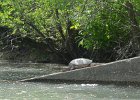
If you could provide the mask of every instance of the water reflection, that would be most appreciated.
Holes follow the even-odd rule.
[[[26,63],[28,64],[24,63],[26,64],[20,63],[8,63],[4,64],[1,64],[0,67],[0,80],[12,80],[12,81],[24,79],[33,77],[38,76],[49,74],[56,72],[58,72],[62,70],[58,67],[62,67],[62,65],[54,64],[38,64],[34,63],[30,64]],[[58,68],[57,70],[55,69]]]

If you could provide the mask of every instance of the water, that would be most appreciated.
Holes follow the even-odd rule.
[[[139,87],[127,86],[129,87],[120,87],[113,85],[107,85],[89,84],[56,84],[38,83],[23,83],[15,82],[17,83],[9,82],[1,82],[0,85],[0,100],[121,100],[125,99],[130,100],[139,100],[140,96],[140,91]]]
[[[47,74],[59,71],[60,70],[52,70],[54,69],[50,66],[58,66],[56,65],[52,65],[32,64],[33,65],[26,64],[28,65],[20,64],[5,64],[0,66],[0,100],[139,100],[140,96],[140,87],[136,86],[128,86],[130,85],[124,86],[113,85],[89,84],[65,84],[67,83],[59,84],[42,83],[24,82],[20,82],[16,81],[18,80],[35,76]]]

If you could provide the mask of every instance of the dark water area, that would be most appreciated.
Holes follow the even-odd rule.
[[[138,86],[126,85],[120,86],[122,85],[108,84],[81,84],[83,83],[77,84],[76,83],[70,84],[64,83],[58,84],[52,83],[54,84],[49,83],[45,83],[37,82],[36,83],[32,82],[19,82],[19,80],[20,80],[33,77],[38,76],[44,75],[61,71],[61,67],[66,67],[62,65],[52,64],[41,64],[17,63],[0,63],[0,100],[139,100],[140,96],[140,87]]]
[[[31,63],[1,63],[0,66],[0,80],[16,81],[28,78],[32,78],[32,77],[44,75],[54,73],[61,71],[61,67],[65,66],[64,65],[52,64]]]

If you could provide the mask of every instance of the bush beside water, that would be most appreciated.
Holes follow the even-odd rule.
[[[140,1],[138,0],[130,0],[132,1],[124,0],[109,0],[111,1],[103,0],[69,0],[50,0],[33,0],[35,1],[27,0],[9,0],[3,1],[0,1],[0,21],[1,43],[1,49],[4,54],[5,59],[12,59],[25,60],[26,58],[33,61],[39,61],[67,63],[71,60],[75,58],[83,57],[92,59],[95,62],[108,62],[121,59],[133,57],[139,55],[140,46],[139,31],[140,33],[139,23]],[[6,57],[5,51],[8,56]]]

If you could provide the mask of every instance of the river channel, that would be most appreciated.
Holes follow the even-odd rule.
[[[14,63],[9,63],[5,62],[7,63],[0,63],[0,100],[125,100],[123,99],[130,100],[139,100],[140,98],[140,87],[138,86],[125,85],[121,86],[122,85],[108,84],[72,84],[66,83],[56,84],[36,82],[21,82],[17,81],[20,80],[33,77],[35,76],[39,76],[47,74],[54,73],[60,71],[60,67],[62,67],[62,65],[52,64],[40,64]]]

